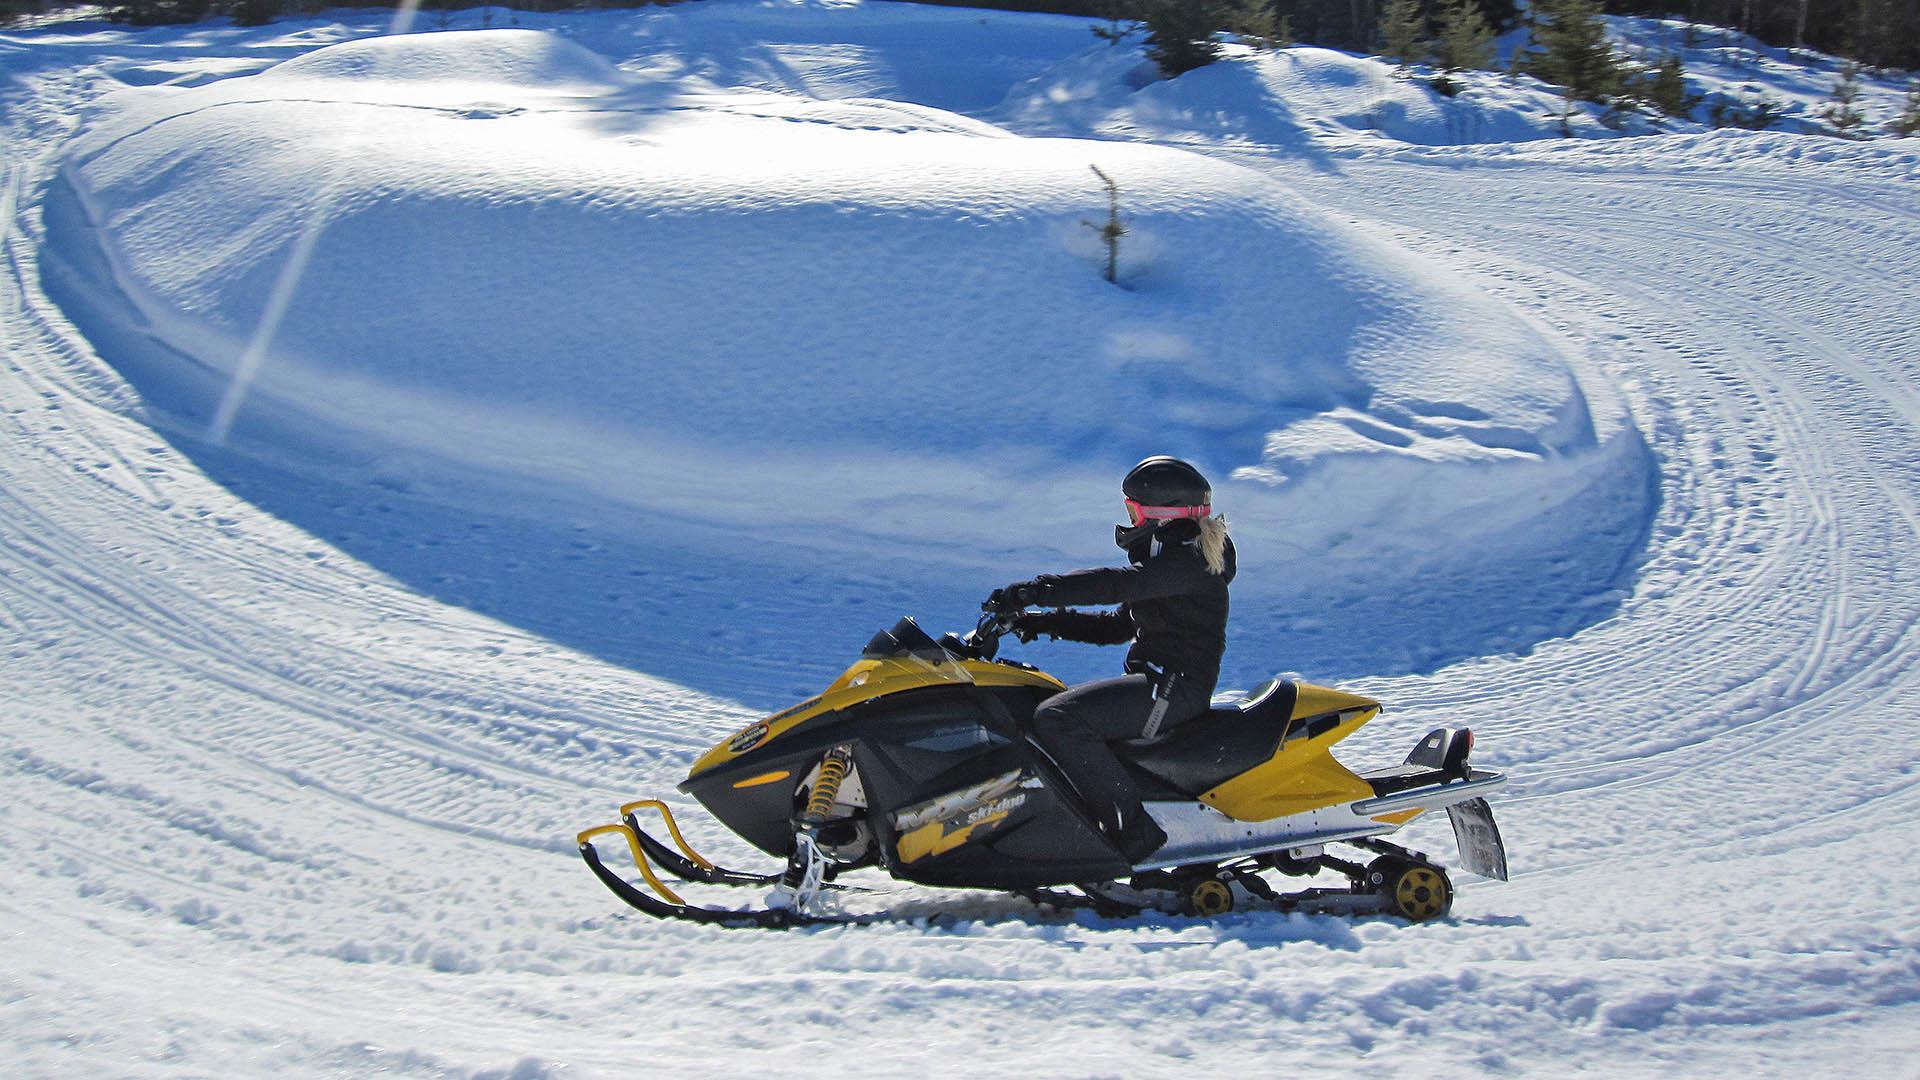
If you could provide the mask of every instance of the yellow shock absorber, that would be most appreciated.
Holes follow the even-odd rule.
[[[850,748],[843,745],[834,748],[825,755],[820,763],[819,772],[801,820],[803,824],[817,826],[827,819],[837,798],[841,786],[850,770],[851,762]]]

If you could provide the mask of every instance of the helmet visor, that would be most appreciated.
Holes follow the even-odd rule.
[[[1130,522],[1137,527],[1150,520],[1170,520],[1186,518],[1203,518],[1210,515],[1210,506],[1205,505],[1193,506],[1146,506],[1130,498],[1124,500]]]

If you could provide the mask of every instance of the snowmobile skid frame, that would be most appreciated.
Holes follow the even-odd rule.
[[[1053,889],[1018,890],[1018,894],[1033,902],[1064,909],[1087,909],[1104,918],[1125,918],[1156,911],[1200,917],[1222,916],[1235,908],[1231,886],[1236,884],[1271,911],[1350,915],[1396,915],[1413,922],[1443,916],[1450,908],[1454,890],[1444,868],[1422,853],[1372,838],[1342,841],[1378,854],[1367,865],[1323,853],[1297,858],[1289,851],[1259,853],[1217,863],[1148,870],[1136,873],[1127,881],[1076,883],[1077,894]],[[1347,888],[1312,888],[1282,893],[1260,875],[1268,869],[1303,877],[1327,868],[1348,878]]]

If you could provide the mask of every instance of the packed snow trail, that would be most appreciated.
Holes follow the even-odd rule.
[[[882,1075],[1032,1071],[1132,1075],[1224,1070],[1326,1075],[1361,1068],[1413,1075],[1785,1076],[1845,1059],[1861,1077],[1907,1077],[1920,1050],[1919,706],[1920,612],[1914,250],[1920,250],[1914,151],[1754,137],[1407,153],[1347,147],[1316,166],[1231,152],[1279,174],[1316,202],[1468,276],[1504,302],[1580,342],[1625,395],[1660,460],[1659,513],[1629,596],[1574,638],[1363,687],[1391,706],[1344,758],[1388,758],[1433,723],[1470,723],[1516,785],[1498,804],[1517,875],[1508,886],[1467,884],[1453,921],[1427,926],[1252,914],[1213,921],[1054,919],[1012,901],[902,890],[908,912],[951,906],[959,922],[775,935],[659,925],[621,911],[571,855],[570,834],[631,796],[669,789],[691,755],[749,711],[577,653],[423,595],[256,508],[147,426],[140,399],[46,297],[39,275],[40,206],[62,144],[103,88],[98,55],[17,75],[0,112],[0,356],[0,672],[6,691],[0,750],[4,1053],[14,1073],[621,1076],[644,1070],[715,1076],[815,1059]],[[705,827],[694,839],[732,858],[740,849]],[[1432,828],[1415,838],[1444,853],[1452,841]],[[1391,612],[1357,632],[1392,634]]]

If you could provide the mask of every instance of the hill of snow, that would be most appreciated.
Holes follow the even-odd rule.
[[[640,11],[445,15],[456,32],[388,36],[380,14],[139,30],[80,21],[0,34],[0,914],[0,1055],[14,1075],[588,1077],[834,1068],[889,1075],[1056,1075],[1788,1076],[1841,1062],[1868,1080],[1908,1080],[1920,1055],[1920,708],[1920,402],[1913,251],[1920,250],[1920,141],[1578,123],[1557,139],[1550,90],[1488,74],[1446,102],[1370,58],[1297,48],[1154,82],[1136,47],[1097,44],[1084,20],[884,3],[708,0]],[[908,888],[866,873],[854,904],[903,916],[894,926],[766,934],[656,923],[622,907],[579,864],[572,835],[638,795],[664,795],[713,740],[820,687],[899,614],[957,629],[986,589],[1037,571],[1106,560],[1118,471],[1160,449],[1190,454],[1214,472],[1241,551],[1226,680],[1242,685],[1288,667],[1388,703],[1341,759],[1383,765],[1433,725],[1472,725],[1481,761],[1514,778],[1496,802],[1516,873],[1506,885],[1464,879],[1453,918],[1422,925],[1246,911],[1215,920],[1063,916],[1013,898]],[[1117,179],[1128,224],[1119,286],[1103,281],[1094,164]],[[1809,102],[1830,67],[1783,54],[1751,69],[1759,92]],[[1036,643],[1016,654],[1073,679],[1113,670],[1114,651]],[[726,863],[752,858],[715,823],[689,820],[693,842]],[[1446,826],[1417,822],[1409,842],[1451,862]]]
[[[1461,592],[1482,589],[1488,549],[1515,567],[1564,562],[1569,543],[1586,548],[1582,572],[1514,576],[1515,604],[1535,613],[1516,635],[1507,614],[1475,631],[1507,649],[1578,624],[1645,532],[1649,460],[1620,398],[1569,344],[1435,269],[1318,212],[1259,171],[1181,150],[1131,143],[1032,138],[924,106],[712,87],[705,78],[630,72],[550,32],[504,29],[377,38],[324,47],[259,74],[192,88],[129,89],[69,148],[48,234],[75,311],[143,334],[145,393],[183,424],[207,423],[223,402],[245,401],[244,449],[256,458],[403,461],[405,486],[459,487],[464,503],[496,506],[529,487],[573,494],[593,515],[644,516],[657,543],[700,548],[727,575],[784,558],[782,540],[803,531],[831,565],[858,566],[876,544],[949,562],[929,599],[956,607],[990,587],[1015,523],[1053,541],[1028,571],[1105,559],[1094,520],[1109,514],[1114,471],[1157,446],[1176,446],[1223,480],[1222,499],[1253,542],[1240,597],[1276,620],[1242,638],[1241,680],[1332,657],[1295,654],[1284,626],[1337,576],[1336,601],[1416,595],[1408,617],[1457,623]],[[1098,169],[1117,183],[1126,227],[1114,285],[1093,227],[1109,209]],[[1384,662],[1422,665],[1471,647],[1458,637]],[[878,617],[863,608],[835,632],[851,636]],[[716,524],[738,533],[722,547],[693,531]]]

